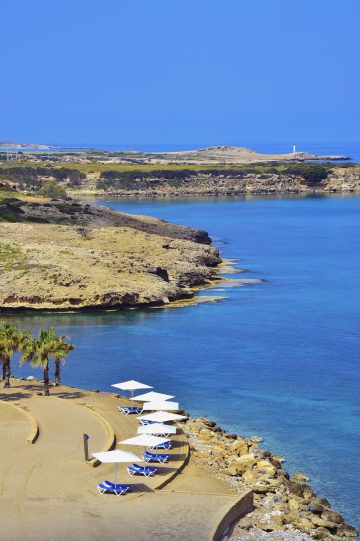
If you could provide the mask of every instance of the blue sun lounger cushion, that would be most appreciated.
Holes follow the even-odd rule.
[[[157,468],[150,466],[140,466],[136,464],[132,464],[134,465],[128,467],[128,473],[131,475],[142,475],[146,477],[149,477],[155,474],[158,470]]]
[[[156,453],[145,452],[143,456],[146,462],[156,462],[163,463],[168,461],[169,460],[169,456],[168,454],[164,454]]]
[[[115,494],[119,496],[124,494],[130,490],[130,486],[129,485],[125,485],[115,484],[107,482],[103,482],[105,483],[99,483],[97,487],[100,494]]]
[[[139,414],[142,412],[142,408],[140,407],[132,407],[122,406],[118,406],[117,409],[122,413],[126,415],[133,414]]]
[[[167,443],[163,443],[158,445],[152,448],[155,449],[160,449],[169,450],[172,446],[171,442],[165,442]]]

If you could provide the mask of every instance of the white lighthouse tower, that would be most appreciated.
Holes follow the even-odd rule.
[[[297,153],[296,152],[296,145],[293,145],[293,154]]]

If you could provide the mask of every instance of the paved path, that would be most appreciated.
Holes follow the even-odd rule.
[[[99,541],[148,541],[154,539],[165,541],[205,541],[220,510],[235,499],[227,485],[209,476],[207,472],[191,462],[162,490],[154,489],[183,464],[187,444],[183,435],[177,436],[177,446],[172,450],[173,460],[163,468],[160,475],[150,480],[128,476],[125,464],[119,467],[121,479],[132,485],[132,493],[122,497],[99,495],[96,489],[97,483],[107,478],[113,479],[114,466],[105,464],[93,469],[82,462],[82,432],[90,433],[91,451],[102,450],[108,438],[106,426],[84,404],[92,405],[99,414],[110,422],[119,440],[135,435],[138,424],[135,416],[126,417],[115,410],[120,400],[114,396],[61,388],[51,391],[63,398],[37,396],[37,385],[14,383],[17,387],[0,393],[1,434],[0,459],[0,508],[1,518],[0,541]],[[30,428],[25,416],[10,405],[12,400],[27,407],[39,423],[40,436],[34,445],[25,442]],[[142,448],[128,448],[141,456]]]

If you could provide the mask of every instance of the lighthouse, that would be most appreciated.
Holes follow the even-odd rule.
[[[293,145],[293,154],[297,153],[296,152],[296,145]]]

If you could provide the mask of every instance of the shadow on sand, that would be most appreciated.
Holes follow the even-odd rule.
[[[0,400],[9,401],[18,401],[25,398],[29,398],[33,395],[27,392],[17,392],[9,394],[8,394],[4,392],[0,392]]]

